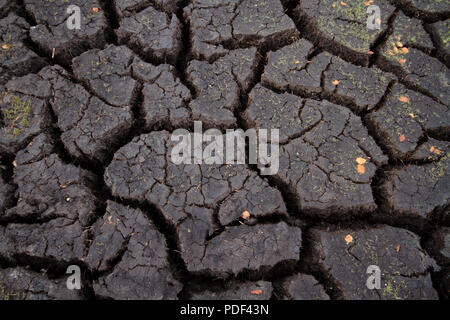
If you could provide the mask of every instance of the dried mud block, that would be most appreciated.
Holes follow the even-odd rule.
[[[328,231],[320,229],[313,229],[311,233],[313,240],[313,258],[336,284],[345,299],[365,300],[428,299],[438,299],[437,293],[434,289],[429,272],[433,267],[436,271],[438,268],[434,260],[428,256],[420,246],[420,240],[418,236],[406,230],[385,226],[359,230],[346,230]],[[370,274],[365,273],[370,265],[378,266],[381,271],[381,289],[368,289],[366,283]]]

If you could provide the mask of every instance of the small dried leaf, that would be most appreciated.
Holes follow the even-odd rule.
[[[441,150],[436,148],[433,146],[430,147],[430,152],[434,153],[438,155],[442,154],[441,153]]]
[[[255,295],[259,295],[262,294],[262,290],[260,289],[256,289],[258,290],[252,290],[251,293]]]
[[[348,244],[352,242],[353,242],[353,238],[349,233],[345,238],[346,244]]]
[[[246,220],[250,218],[250,215],[249,210],[248,212],[247,210],[242,213],[242,218]]]
[[[400,245],[397,245],[396,250],[396,252],[399,252],[401,247]]]
[[[357,171],[359,174],[363,174],[365,173],[365,169],[364,165],[358,164],[357,167]]]
[[[404,142],[406,139],[405,135],[401,134],[399,137],[399,141],[402,142]]]
[[[410,101],[409,100],[408,97],[404,96],[400,96],[399,99],[399,101],[406,103]]]
[[[340,81],[339,80],[335,80],[331,83],[334,85],[339,85]]]
[[[357,157],[359,158],[356,158],[356,162],[361,165],[364,165],[367,161],[367,160],[361,157]]]

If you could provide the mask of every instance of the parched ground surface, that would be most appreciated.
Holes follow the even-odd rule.
[[[0,299],[425,299],[448,299],[450,287],[450,160],[449,31],[450,7],[447,1],[403,0],[337,1],[329,0],[153,0],[70,0],[81,9],[81,30],[70,30],[66,27],[68,0],[0,1]],[[177,129],[193,129],[195,120],[202,121],[204,128],[231,129],[280,129],[280,159],[278,172],[271,176],[263,175],[257,166],[245,165],[174,164],[170,159],[174,144],[169,137]],[[72,292],[66,288],[67,266],[75,264],[82,268],[82,290]],[[381,289],[371,290],[366,286],[368,266],[377,265],[381,272]],[[380,29],[369,30],[366,24],[370,4],[381,8]]]

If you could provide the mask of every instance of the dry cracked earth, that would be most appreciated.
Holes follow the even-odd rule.
[[[0,299],[449,299],[450,233],[449,202],[450,190],[449,33],[450,3],[443,0],[359,0],[351,1],[313,0],[153,0],[0,0]],[[180,127],[192,130],[195,119],[210,128],[280,128],[280,169],[274,176],[265,176],[253,165],[175,165],[170,161],[171,133]],[[82,269],[82,291],[66,290],[67,266],[75,264]],[[69,30],[66,25],[68,4],[81,7],[81,30]],[[373,4],[381,8],[381,29],[368,31],[366,7]],[[381,269],[381,289],[366,288],[367,266],[376,265]]]

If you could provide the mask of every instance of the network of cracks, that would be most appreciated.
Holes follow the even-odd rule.
[[[442,299],[448,299],[449,241],[450,149],[448,5],[441,1],[399,0],[351,1],[311,0],[290,1],[268,0],[119,0],[69,1],[81,9],[81,30],[67,29],[67,0],[0,0],[0,289],[0,299]],[[279,171],[271,176],[262,175],[257,165],[173,164],[171,134],[180,127],[193,131],[194,121],[202,121],[204,128],[233,129],[280,129]],[[66,288],[66,268],[74,264],[82,269],[82,290],[72,292]],[[382,288],[373,290],[366,287],[367,266],[378,265],[382,276]],[[368,30],[366,7],[376,4],[381,9],[380,29]]]

